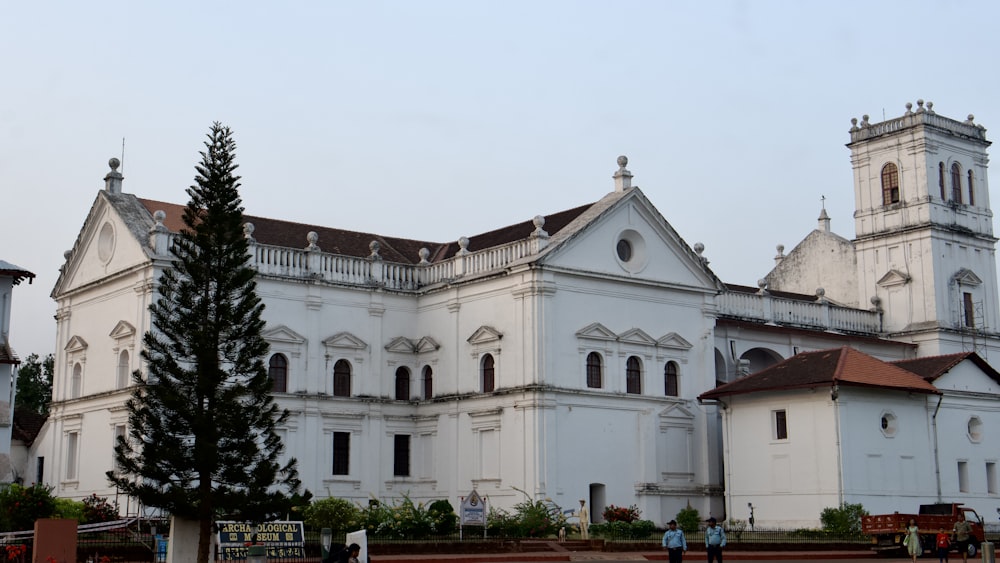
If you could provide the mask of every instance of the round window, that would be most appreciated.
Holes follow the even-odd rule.
[[[970,440],[974,442],[978,442],[982,439],[983,424],[980,418],[975,415],[968,420],[968,435]]]
[[[110,222],[105,222],[99,233],[97,245],[98,256],[101,261],[106,262],[111,258],[114,252],[115,242],[115,234],[114,229]]]
[[[880,429],[886,437],[893,437],[897,430],[897,419],[895,415],[890,412],[883,412],[880,421]]]
[[[613,252],[619,266],[628,273],[635,274],[640,272],[647,266],[648,258],[645,239],[638,231],[631,229],[625,229],[619,233],[615,240],[615,246]]]
[[[620,260],[624,262],[628,262],[632,258],[633,252],[632,246],[630,242],[625,239],[620,239],[617,244],[617,254]]]

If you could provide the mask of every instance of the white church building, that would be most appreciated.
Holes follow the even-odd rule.
[[[850,241],[832,233],[824,211],[817,229],[778,263],[757,288],[725,284],[712,273],[698,243],[691,247],[632,182],[625,157],[619,157],[611,192],[590,203],[446,243],[394,238],[247,215],[245,229],[263,303],[275,398],[293,414],[280,431],[289,456],[297,457],[303,484],[318,497],[448,499],[453,503],[474,488],[496,507],[509,507],[524,498],[517,488],[570,509],[585,499],[596,522],[604,505],[638,505],[645,517],[662,524],[688,505],[715,517],[747,518],[744,497],[734,487],[752,487],[752,495],[781,495],[763,469],[757,480],[731,480],[740,463],[724,453],[732,446],[721,407],[698,396],[803,352],[845,348],[886,362],[974,351],[987,366],[1000,352],[997,276],[988,189],[985,129],[973,123],[940,117],[921,103],[898,119],[852,126],[850,149],[855,170],[856,236]],[[180,229],[184,202],[155,202],[126,192],[114,159],[51,294],[57,303],[56,373],[51,414],[25,461],[60,497],[115,496],[104,475],[114,467],[113,440],[125,432],[131,370],[144,370],[138,354],[161,272],[170,265],[169,238]],[[975,391],[976,402],[954,414],[992,420],[993,391]],[[997,492],[975,483],[970,469],[968,490],[950,498],[969,503],[992,501]],[[818,510],[792,519],[818,522]],[[138,507],[119,498],[129,512]]]

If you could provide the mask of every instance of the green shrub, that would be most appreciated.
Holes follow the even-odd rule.
[[[35,519],[52,517],[55,509],[55,500],[51,494],[52,488],[41,484],[35,484],[29,487],[13,484],[0,492],[0,528],[5,531],[33,530]]]
[[[54,510],[51,516],[55,518],[74,519],[81,523],[86,523],[85,512],[85,507],[83,502],[70,499],[56,497],[54,500]]]
[[[117,506],[109,502],[107,498],[97,496],[95,493],[83,499],[83,522],[90,523],[96,523],[114,521],[120,518],[118,511]]]
[[[433,501],[429,506],[428,511],[437,522],[436,527],[437,532],[445,534],[454,532],[457,528],[458,522],[458,516],[455,512],[453,507],[449,501],[444,499]]]
[[[517,531],[521,537],[533,537],[542,538],[556,535],[559,529],[566,525],[566,518],[561,508],[550,499],[544,499],[532,500],[524,490],[513,488],[526,496],[524,500],[514,506],[517,522]]]
[[[605,508],[603,512],[603,517],[606,522],[621,522],[630,523],[640,520],[641,512],[635,504],[628,507],[619,507],[612,504]]]
[[[352,530],[358,527],[360,520],[360,509],[350,501],[339,498],[327,498],[312,502],[303,511],[303,518],[305,524],[315,529],[329,528],[339,531]]]
[[[859,534],[861,531],[861,517],[868,514],[861,503],[857,504],[843,503],[838,507],[827,507],[822,510],[820,518],[823,530],[830,533],[840,535],[848,535]]]
[[[693,508],[690,505],[679,511],[676,516],[676,520],[680,529],[686,533],[692,533],[697,531],[701,522],[701,518],[697,509]]]
[[[616,540],[640,540],[647,539],[653,534],[656,529],[656,525],[652,521],[646,520],[639,520],[631,522],[620,521],[590,524],[589,531],[591,535]]]

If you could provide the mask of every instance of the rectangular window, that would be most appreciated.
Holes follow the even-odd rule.
[[[45,459],[44,456],[39,456],[36,461],[36,476],[35,483],[44,483],[44,463]]]
[[[958,473],[959,492],[965,493],[969,492],[969,486],[968,463],[965,461],[959,461],[957,465]]]
[[[975,328],[975,315],[972,293],[964,292],[963,297],[964,327]]]
[[[333,454],[332,475],[349,475],[350,439],[350,432],[333,432]]]
[[[772,438],[776,440],[786,440],[788,436],[787,433],[787,416],[785,410],[777,410],[773,412],[773,433]]]
[[[79,432],[71,432],[67,434],[67,448],[65,476],[67,480],[77,480],[77,461],[79,446]]]
[[[410,435],[394,435],[394,476],[410,476]]]
[[[998,494],[997,481],[997,475],[996,462],[986,462],[986,482],[988,494],[994,495]]]

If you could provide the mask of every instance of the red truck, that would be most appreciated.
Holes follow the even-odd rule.
[[[973,531],[969,539],[968,553],[970,557],[975,557],[984,538],[983,521],[973,508],[964,507],[961,503],[938,503],[920,505],[919,514],[903,514],[898,512],[890,514],[862,516],[862,532],[872,538],[872,549],[876,551],[897,550],[905,550],[902,541],[906,534],[905,530],[911,517],[917,522],[923,549],[932,553],[936,550],[935,543],[936,534],[942,529],[947,533],[951,534],[954,524],[961,513],[970,524]],[[953,541],[951,549],[958,549]]]

